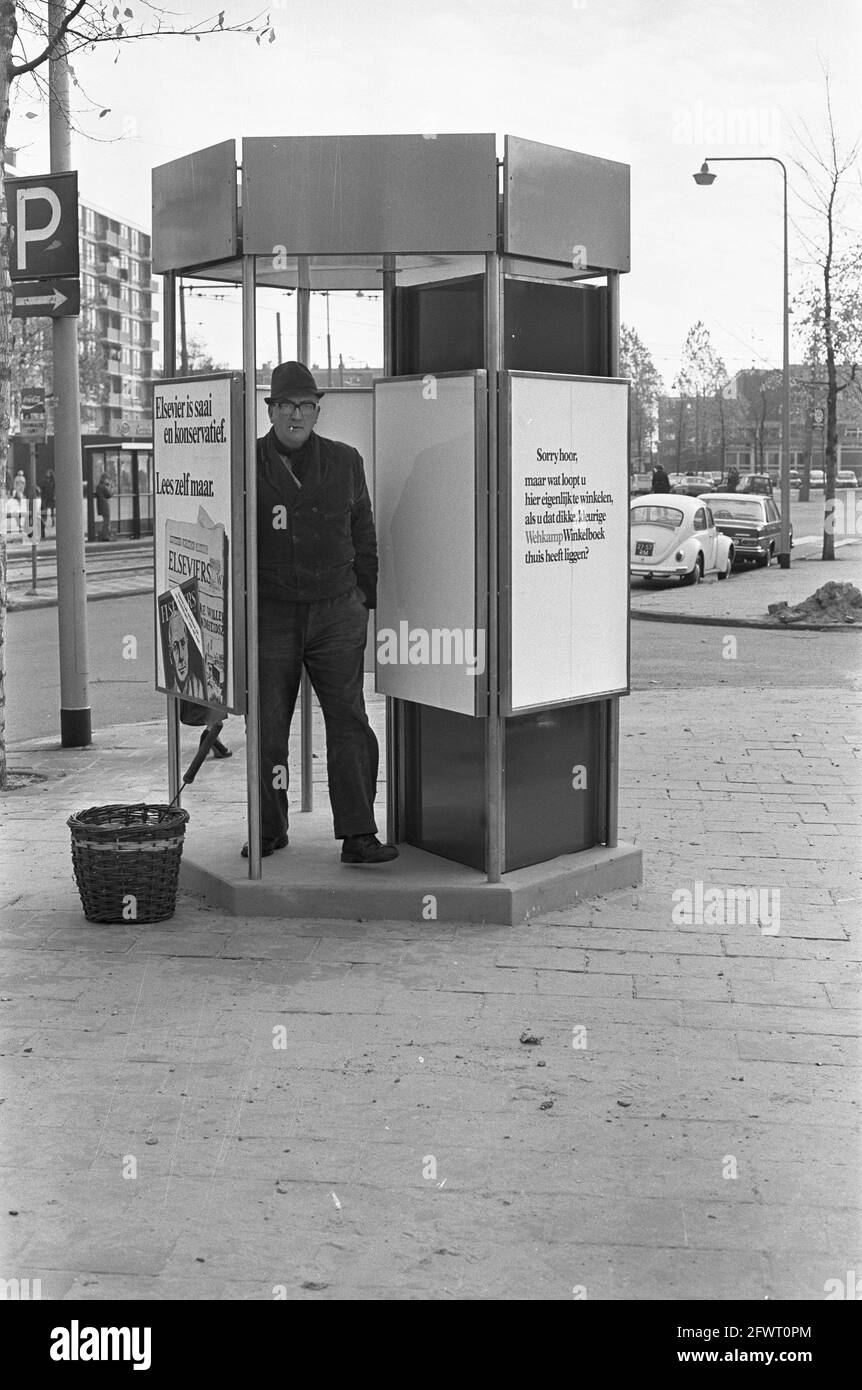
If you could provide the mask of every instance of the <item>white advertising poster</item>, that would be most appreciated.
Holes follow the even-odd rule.
[[[243,444],[232,407],[230,376],[196,378],[156,383],[153,402],[156,689],[213,707],[234,710],[242,705],[237,699],[234,641],[232,569],[235,561],[233,523],[232,493],[235,486],[231,460]]]
[[[511,451],[509,553],[510,576],[509,711],[514,712],[626,691],[628,684],[629,563],[628,546],[628,383],[614,379],[544,377],[510,374],[509,381]]]
[[[400,699],[475,716],[486,691],[486,628],[476,603],[477,533],[477,420],[486,416],[486,388],[483,373],[468,373],[378,381],[374,389],[377,530],[380,565],[376,627],[377,692]]]

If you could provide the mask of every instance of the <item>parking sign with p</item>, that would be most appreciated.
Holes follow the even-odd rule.
[[[5,186],[10,239],[9,267],[11,281],[79,276],[78,212],[77,171],[47,175],[5,179]]]

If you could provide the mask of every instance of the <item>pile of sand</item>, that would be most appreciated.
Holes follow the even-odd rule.
[[[801,622],[827,625],[834,623],[862,623],[862,593],[854,584],[829,581],[808,598],[793,606],[788,605],[785,601],[767,606],[769,615],[786,624]]]

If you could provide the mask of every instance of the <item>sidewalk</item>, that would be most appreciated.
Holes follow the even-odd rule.
[[[836,561],[820,560],[822,546],[819,539],[793,549],[790,569],[782,571],[776,562],[764,570],[750,566],[733,572],[727,581],[720,582],[712,575],[698,585],[683,587],[676,581],[648,587],[641,579],[633,580],[631,588],[631,612],[634,619],[717,625],[753,626],[783,628],[783,624],[768,614],[768,605],[785,601],[791,605],[803,600],[829,581],[850,582],[862,589],[862,543],[858,540],[836,542]],[[807,630],[804,624],[794,624],[794,631]]]
[[[771,692],[724,689],[674,692],[674,720],[688,742],[668,739],[666,692],[640,692],[622,701],[621,836],[644,846],[644,886],[513,928],[443,926],[432,921],[338,923],[226,918],[186,894],[166,924],[99,927],[84,922],[72,879],[67,814],[86,805],[166,797],[164,733],[158,724],[106,730],[93,750],[54,752],[44,740],[18,748],[11,763],[40,770],[48,780],[0,798],[3,827],[3,1207],[0,1213],[0,1276],[41,1279],[43,1298],[571,1299],[579,1286],[589,1299],[823,1299],[825,1282],[861,1268],[856,1123],[858,1100],[858,744],[851,721],[823,721],[835,693],[826,688]],[[675,894],[696,884],[780,889],[780,929],[674,922]],[[240,776],[241,756],[206,766],[184,798],[195,833],[207,833],[207,788]],[[225,737],[239,750],[241,721],[231,719]]]

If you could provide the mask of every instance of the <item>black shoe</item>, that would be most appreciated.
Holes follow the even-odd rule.
[[[350,865],[372,865],[390,862],[399,856],[399,850],[393,845],[380,843],[376,836],[372,834],[344,837],[341,858],[341,862]]]
[[[232,751],[222,742],[220,738],[216,738],[213,743],[211,750],[214,758],[222,759],[227,758],[232,756]],[[209,728],[204,728],[199,740],[199,746],[201,748],[209,732]]]
[[[261,851],[262,857],[270,857],[276,850],[287,846],[289,842],[288,835],[285,834],[276,838],[262,838],[261,845]],[[249,858],[249,847],[247,842],[241,850],[242,857]]]

